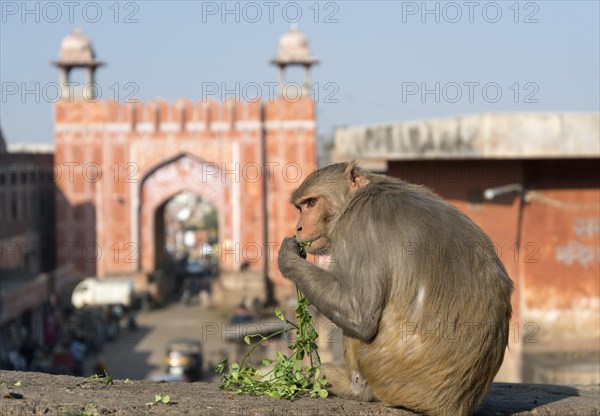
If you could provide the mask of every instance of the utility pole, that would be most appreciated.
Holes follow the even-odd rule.
[[[263,210],[262,214],[263,218],[263,276],[265,287],[265,300],[264,305],[265,307],[278,305],[274,295],[274,285],[269,276],[269,223],[268,194],[269,172],[267,168],[266,120],[265,108],[265,104],[261,101],[260,112],[260,119],[261,123],[260,133],[261,161],[263,173],[262,190],[263,201],[262,202]]]

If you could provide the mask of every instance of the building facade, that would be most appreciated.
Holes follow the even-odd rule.
[[[29,332],[33,328],[41,328],[45,309],[54,290],[54,280],[51,276],[55,266],[54,192],[53,157],[52,149],[41,147],[15,149],[7,148],[0,131],[0,368],[8,362],[8,352],[21,342],[21,334]],[[32,342],[42,343],[42,332],[34,330],[30,333]]]

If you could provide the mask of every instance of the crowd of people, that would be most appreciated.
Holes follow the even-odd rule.
[[[101,307],[78,310],[57,311],[48,306],[45,311],[40,328],[28,328],[24,324],[15,322],[9,323],[3,330],[3,344],[0,354],[0,369],[23,371],[37,371],[55,374],[84,375],[85,364],[88,360],[94,371],[105,368],[101,355],[103,343],[117,341],[120,336],[132,336],[131,331],[137,331],[135,314],[125,312],[122,307]]]

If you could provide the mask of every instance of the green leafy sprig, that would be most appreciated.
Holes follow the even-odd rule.
[[[274,398],[294,399],[301,395],[307,394],[311,397],[327,397],[329,393],[326,389],[327,381],[320,373],[318,366],[320,362],[316,340],[318,334],[314,327],[314,321],[308,310],[310,303],[296,287],[296,294],[298,306],[295,311],[297,323],[287,320],[280,309],[276,308],[275,315],[281,320],[286,322],[286,327],[267,336],[263,336],[259,334],[249,335],[244,338],[245,343],[251,345],[251,338],[259,337],[259,341],[252,345],[242,358],[240,364],[234,363],[229,366],[226,358],[215,367],[217,372],[222,373],[228,366],[228,373],[222,375],[220,389],[230,391],[235,395],[267,395]],[[256,368],[251,364],[246,364],[246,361],[257,346],[270,339],[292,330],[296,330],[295,344],[287,345],[292,352],[289,356],[278,351],[276,359],[263,359],[262,367]],[[309,357],[310,365],[306,366],[302,363],[305,357]]]
[[[108,373],[106,369],[104,371],[104,375],[101,375],[95,374],[91,376],[84,379],[80,384],[81,385],[93,381],[103,381],[106,385],[110,385],[114,384],[114,381],[112,376]]]

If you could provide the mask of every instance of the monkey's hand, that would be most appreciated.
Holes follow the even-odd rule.
[[[284,277],[294,280],[299,269],[306,263],[305,258],[306,255],[304,251],[304,258],[302,254],[303,249],[295,237],[286,237],[282,242],[278,255],[278,267]]]

